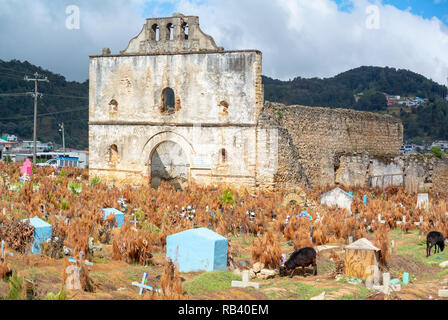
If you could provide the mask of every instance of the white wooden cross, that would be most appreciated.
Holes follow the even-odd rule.
[[[421,215],[420,218],[419,222],[415,222],[413,223],[417,226],[419,226],[424,224],[423,218]]]
[[[139,295],[142,295],[143,291],[143,289],[145,289],[149,291],[153,291],[153,290],[158,293],[162,292],[158,289],[155,289],[155,290],[150,286],[145,284],[148,273],[145,272],[143,275],[141,283],[136,282],[132,282],[132,285],[140,288]]]
[[[5,254],[8,254],[10,256],[14,256],[13,253],[6,253],[5,251],[5,247],[3,239],[1,242],[1,256],[4,260],[5,258]]]
[[[246,270],[242,272],[242,281],[232,281],[232,284],[231,282],[232,287],[246,288],[247,287],[253,287],[257,289],[259,289],[259,283],[249,282],[249,272],[250,271]]]
[[[396,222],[397,225],[406,224],[406,216],[402,216],[402,221],[400,221]]]
[[[131,215],[135,218],[131,221],[132,224],[133,222],[136,229],[137,225],[138,222],[136,218],[135,214]]]

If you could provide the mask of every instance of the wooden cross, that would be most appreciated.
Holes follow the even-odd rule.
[[[145,289],[149,291],[153,291],[153,290],[158,293],[162,292],[158,289],[155,289],[155,290],[150,286],[145,284],[148,274],[149,273],[145,273],[147,272],[143,273],[143,277],[142,278],[141,283],[136,282],[132,282],[132,285],[140,288],[139,295],[142,295],[143,291],[143,289]]]
[[[3,259],[4,261],[5,257],[5,254],[8,254],[10,256],[14,256],[13,253],[6,253],[5,251],[5,247],[3,239],[1,242],[1,256]]]
[[[419,222],[415,222],[413,223],[417,226],[423,225],[424,221],[423,222],[423,218],[421,215],[420,218]]]
[[[242,274],[242,281],[232,281],[231,286],[232,284],[232,287],[246,288],[247,287],[253,287],[257,289],[259,289],[259,283],[249,282],[249,272],[248,270],[244,270]]]
[[[69,262],[73,263],[77,263],[77,260],[72,257],[70,259],[69,257]],[[93,263],[92,263],[88,261],[84,261],[84,264],[89,266],[93,266]]]
[[[134,220],[131,221],[132,224],[133,222],[136,229],[137,225],[137,221],[138,222],[136,218],[135,214],[131,215],[134,217]]]

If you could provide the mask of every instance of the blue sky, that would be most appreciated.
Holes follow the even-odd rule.
[[[448,25],[448,0],[382,0],[381,2],[384,4],[391,5],[401,10],[408,10],[412,13],[427,19],[431,19],[432,17],[436,17]],[[352,1],[348,0],[334,0],[338,5],[341,10],[345,11],[349,11],[353,6]],[[376,1],[373,0],[369,2],[375,3]]]
[[[448,25],[448,0],[379,0],[384,4],[395,6],[397,8],[404,11],[408,10],[412,13],[427,19],[430,19],[435,16]],[[155,10],[160,13],[167,15],[171,15],[175,10],[175,3],[171,1],[160,1],[148,2],[142,15],[150,18],[154,11]],[[341,11],[350,11],[353,7],[352,0],[332,0],[337,3]],[[208,2],[207,0],[196,1],[204,5]],[[375,0],[369,0],[372,4],[379,2]]]

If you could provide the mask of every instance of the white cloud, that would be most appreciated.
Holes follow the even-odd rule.
[[[126,48],[128,41],[140,31],[144,23],[143,13],[145,1],[141,0],[111,0],[107,1],[99,0],[84,1],[68,0],[49,1],[41,0],[0,0],[0,44],[0,59],[5,60],[14,59],[25,60],[66,76],[68,79],[84,81],[88,78],[89,55],[100,54],[103,47],[110,47],[115,53]],[[66,7],[70,5],[77,5],[80,10],[80,30],[70,30],[66,28]]]
[[[264,73],[270,76],[285,79],[297,76],[308,77],[327,77],[363,65],[389,66],[408,69],[420,73],[444,84],[448,70],[448,34],[446,26],[435,18],[428,20],[412,14],[409,10],[403,11],[393,6],[377,3],[380,15],[380,29],[366,29],[366,9],[371,3],[366,0],[352,0],[353,8],[349,11],[340,11],[336,3],[330,0],[272,0],[266,1],[252,0],[211,0],[206,3],[192,0],[181,0],[178,5],[178,11],[188,14],[199,15],[202,29],[213,36],[218,44],[230,49],[261,49],[264,54]]]
[[[333,0],[179,0],[108,0],[60,0],[56,1],[34,0],[0,0],[0,59],[6,60],[15,58],[29,61],[64,75],[69,79],[84,80],[88,77],[88,55],[100,53],[103,47],[111,47],[113,54],[125,49],[130,39],[137,35],[145,22],[144,11],[149,11],[156,15],[166,15],[163,3],[168,2],[175,7],[176,12],[199,16],[202,29],[215,38],[217,44],[228,49],[260,49],[263,53],[265,75],[285,79],[297,77],[327,77],[363,65],[388,66],[409,69],[443,83],[448,73],[448,31],[446,25],[435,18],[428,20],[377,1],[380,17],[380,29],[366,29],[366,7],[372,4],[370,0],[346,0],[345,5],[351,9],[341,11]],[[72,4],[79,5],[81,12],[81,30],[66,30],[65,25],[65,7]]]

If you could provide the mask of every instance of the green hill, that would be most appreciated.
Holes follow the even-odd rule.
[[[299,77],[289,81],[281,81],[262,76],[266,100],[292,105],[297,104],[311,106],[321,106],[333,108],[344,108],[394,114],[402,119],[405,127],[405,139],[414,141],[442,139],[448,140],[448,104],[443,98],[446,93],[446,87],[411,71],[377,67],[360,67],[340,74],[331,78],[315,78],[307,79]],[[0,60],[0,131],[18,135],[24,139],[31,139],[33,132],[33,98],[29,96],[10,96],[4,95],[30,92],[34,90],[34,83],[22,80],[26,74],[30,77],[36,72],[49,78],[50,83],[39,82],[39,91],[45,95],[39,100],[38,111],[38,139],[44,142],[53,141],[60,144],[61,140],[58,124],[64,122],[66,130],[66,145],[73,148],[88,149],[88,80],[82,83],[66,81],[64,77],[26,62],[14,60],[7,62]],[[391,110],[387,108],[387,102],[383,93],[404,96],[416,96],[429,99],[429,103],[423,107],[410,110]],[[355,94],[363,93],[359,100],[355,102]]]
[[[25,75],[33,79],[36,72],[49,79],[49,83],[39,81],[38,90],[44,96],[38,100],[38,126],[37,139],[43,142],[51,141],[62,144],[62,138],[58,124],[64,121],[66,146],[71,148],[88,149],[88,80],[83,83],[65,81],[65,77],[25,62],[14,60],[7,62],[0,60],[0,131],[4,133],[15,134],[24,139],[33,139],[33,126],[34,98],[29,95],[16,95],[34,91],[34,82],[24,81]]]
[[[405,140],[413,140],[418,142],[424,139],[432,140],[437,139],[448,139],[448,103],[443,99],[446,94],[447,88],[414,72],[386,67],[360,67],[340,74],[334,77],[322,79],[318,78],[306,79],[299,77],[289,81],[275,80],[267,77],[263,77],[266,100],[280,102],[289,105],[297,104],[311,106],[321,106],[333,108],[346,108],[359,110],[393,114],[401,118],[405,127]],[[429,103],[423,107],[410,110],[388,110],[387,101],[383,93],[404,96],[417,96],[421,98],[429,99]],[[359,100],[355,101],[355,95],[363,93]]]

